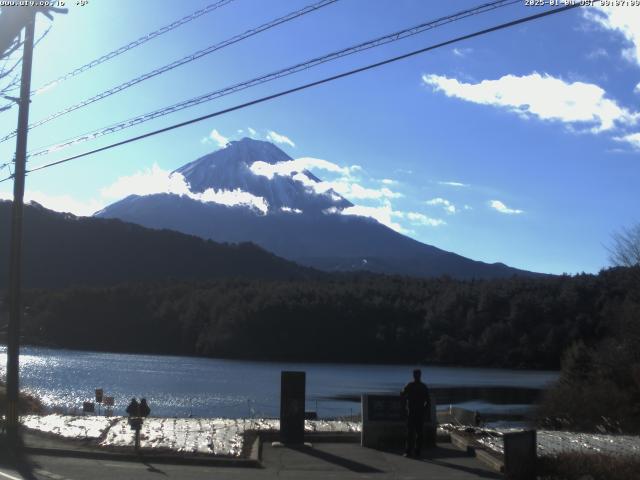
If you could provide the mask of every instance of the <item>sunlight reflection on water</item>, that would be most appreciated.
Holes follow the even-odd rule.
[[[346,365],[240,361],[186,357],[103,353],[52,349],[36,347],[22,347],[20,362],[21,388],[38,396],[47,407],[80,408],[83,401],[93,400],[95,388],[104,388],[105,395],[115,397],[115,414],[122,414],[132,396],[148,398],[153,415],[236,418],[253,416],[276,417],[279,411],[280,370],[303,370],[307,372],[307,410],[317,410],[322,418],[359,413],[359,403],[338,400],[332,397],[344,395],[357,396],[364,392],[398,392],[409,379],[413,365]],[[430,385],[447,386],[475,386],[490,385],[541,388],[557,378],[557,373],[551,372],[469,368],[422,367],[424,380]],[[0,369],[4,375],[6,365],[6,347],[0,345]]]

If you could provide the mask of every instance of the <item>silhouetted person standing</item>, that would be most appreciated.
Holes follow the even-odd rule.
[[[135,442],[135,450],[139,452],[140,446],[140,431],[142,426],[143,420],[141,417],[141,405],[134,396],[131,401],[126,410],[126,412],[129,416],[128,422],[130,427],[134,430],[135,434],[134,440]],[[145,403],[146,406],[146,400]]]
[[[139,412],[141,417],[147,417],[150,413],[150,408],[147,403],[147,400],[144,398],[142,398],[139,405]]]
[[[135,397],[131,399],[131,401],[126,410],[126,412],[129,416],[130,417],[139,417],[140,415],[140,406],[136,398]]]
[[[411,456],[413,453],[417,458],[420,454],[423,441],[424,420],[425,414],[430,408],[430,399],[428,387],[421,381],[421,370],[417,369],[413,371],[414,381],[407,384],[403,389],[401,394],[404,399],[408,415],[407,424],[407,433],[406,456]]]

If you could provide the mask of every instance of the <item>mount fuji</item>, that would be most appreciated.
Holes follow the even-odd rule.
[[[166,193],[128,196],[96,213],[98,217],[115,218],[157,229],[169,229],[220,242],[252,242],[277,255],[304,265],[328,271],[351,271],[364,270],[381,273],[429,277],[447,275],[457,278],[492,278],[537,274],[509,267],[501,263],[491,264],[473,260],[417,241],[399,233],[371,218],[344,214],[353,204],[305,168],[305,162],[293,159],[272,143],[245,138],[174,170],[170,179],[179,186]]]

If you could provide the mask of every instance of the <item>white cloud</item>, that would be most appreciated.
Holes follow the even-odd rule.
[[[398,232],[402,233],[406,232],[401,225],[393,220],[392,217],[394,213],[390,203],[386,202],[384,205],[376,207],[356,205],[344,209],[340,211],[334,208],[327,211],[327,213],[336,213],[344,215],[351,215],[372,218],[384,225]]]
[[[392,191],[385,187],[378,189],[374,189],[361,186],[360,184],[346,181],[338,181],[334,182],[325,182],[331,189],[344,196],[353,199],[367,199],[400,198],[404,196],[402,193]]]
[[[305,173],[301,172],[298,172],[291,176],[292,179],[301,183],[306,187],[313,190],[317,193],[325,194],[330,189],[329,182],[317,182],[313,180]]]
[[[288,137],[284,135],[278,133],[272,130],[269,130],[266,136],[266,139],[280,144],[286,144],[292,147],[296,147],[293,141]]]
[[[432,86],[435,90],[444,92],[447,96],[458,98],[475,103],[505,108],[526,118],[533,116],[545,120],[553,120],[568,123],[586,123],[592,125],[591,131],[595,133],[612,129],[616,122],[629,125],[635,123],[640,116],[638,113],[632,113],[612,100],[605,97],[605,91],[597,85],[581,82],[567,83],[561,79],[547,75],[533,74],[522,76],[506,75],[496,80],[485,80],[477,84],[463,83],[454,78],[435,75],[423,75],[422,79],[425,84]]]
[[[629,144],[636,149],[640,150],[640,133],[631,133],[633,134],[629,134],[622,136],[618,137],[614,137],[615,141],[625,142]]]
[[[192,193],[188,196],[193,199],[206,203],[215,203],[230,206],[244,206],[256,209],[265,214],[268,212],[268,203],[263,197],[259,197],[238,188],[233,190],[215,190],[210,188],[201,193]]]
[[[101,195],[106,198],[113,199],[121,199],[131,195],[139,195],[141,196],[162,193],[171,193],[179,195],[188,195],[190,192],[187,184],[181,174],[170,175],[171,173],[162,169],[155,163],[151,168],[137,172],[129,176],[124,176],[117,179],[114,183],[107,187],[101,188]]]
[[[393,191],[386,187],[376,189],[364,187],[349,177],[343,177],[333,181],[323,181],[317,182],[312,180],[303,173],[297,173],[291,177],[301,183],[306,187],[318,194],[328,194],[332,195],[335,201],[339,201],[340,197],[334,194],[336,193],[351,200],[381,200],[395,198],[400,198],[404,196],[402,193]]]
[[[214,142],[221,148],[222,148],[226,147],[229,142],[229,139],[225,137],[216,130],[218,129],[213,129],[210,133],[208,138],[205,140]]]
[[[636,93],[640,93],[640,82],[635,86],[633,91]]]
[[[459,57],[464,57],[473,52],[473,48],[454,48],[453,50],[453,54]]]
[[[289,213],[301,214],[304,212],[300,209],[283,206],[282,208],[281,206],[281,211]]]
[[[437,197],[432,199],[425,202],[427,205],[436,206],[442,206],[445,211],[449,214],[455,214],[457,211],[456,206],[450,201],[441,197]]]
[[[604,48],[600,47],[593,50],[586,54],[586,58],[590,60],[594,60],[600,58],[604,58],[608,57],[608,53]]]
[[[467,187],[470,185],[459,182],[449,181],[439,181],[438,183],[439,185],[457,187]]]
[[[379,188],[371,188],[361,185],[353,175],[363,169],[358,165],[342,166],[326,160],[310,157],[303,157],[298,159],[272,164],[261,161],[254,162],[249,168],[253,173],[272,179],[276,175],[289,177],[301,183],[310,190],[317,194],[324,195],[330,195],[334,201],[339,201],[344,197],[353,200],[374,200],[381,201],[383,205],[375,206],[368,206],[356,205],[340,210],[334,208],[326,211],[328,213],[369,217],[397,231],[407,233],[400,224],[393,220],[393,216],[399,216],[398,212],[393,211],[389,199],[404,197],[402,193],[394,191],[386,186]],[[314,169],[321,170],[339,175],[338,179],[331,181],[314,181],[305,172]],[[416,224],[431,225],[438,222],[429,221],[427,217],[412,216],[409,220]],[[392,180],[386,179],[382,182],[385,186],[396,182]],[[286,206],[282,211],[289,211]]]
[[[225,148],[232,140],[241,138],[244,136],[248,136],[252,138],[260,138],[256,130],[250,127],[245,128],[238,128],[232,136],[228,137],[225,136],[216,129],[214,129],[206,136],[201,139],[201,144],[209,144],[214,143],[220,148]]]
[[[627,60],[640,66],[640,9],[633,6],[624,6],[606,7],[598,6],[597,8],[585,9],[584,14],[585,18],[598,24],[602,27],[608,30],[615,31],[623,35],[628,46],[622,50],[622,56]]]
[[[336,164],[326,160],[310,157],[302,157],[297,159],[270,164],[266,162],[260,161],[254,162],[249,168],[254,174],[264,176],[272,180],[274,175],[287,176],[291,176],[292,174],[304,172],[306,170],[316,169],[348,176],[353,172],[362,168],[357,165],[349,167],[342,167]]]
[[[74,198],[69,195],[51,195],[36,191],[25,191],[25,202],[36,202],[48,209],[60,212],[67,212],[79,216],[90,216],[104,207],[106,203],[92,199],[85,201],[79,200]],[[0,199],[5,200],[13,200],[13,195],[9,193],[0,192]]]
[[[421,213],[415,212],[407,212],[403,215],[414,225],[419,225],[436,227],[447,224],[442,220],[429,217]]]
[[[328,209],[323,213],[330,214],[355,215],[374,219],[380,223],[400,233],[410,233],[411,231],[406,229],[394,219],[401,219],[409,221],[410,224],[418,226],[426,226],[435,227],[447,224],[443,220],[431,218],[421,213],[415,212],[406,212],[393,209],[390,201],[386,200],[379,206],[367,206],[357,205],[340,210],[334,207]]]
[[[523,210],[515,209],[508,208],[504,203],[498,200],[492,200],[489,202],[489,206],[499,212],[505,214],[519,214],[524,213]]]
[[[231,190],[215,190],[210,188],[201,193],[194,193],[189,190],[189,186],[182,174],[169,172],[162,169],[155,163],[151,168],[128,176],[121,177],[111,185],[102,189],[101,193],[104,198],[121,199],[131,195],[147,195],[163,193],[185,196],[204,203],[215,203],[230,206],[244,206],[256,209],[266,215],[269,206],[265,199],[239,189]]]
[[[335,201],[341,200],[338,194],[351,200],[381,200],[404,197],[402,193],[393,191],[387,187],[377,188],[371,188],[363,186],[354,178],[353,174],[363,169],[358,165],[347,166],[343,167],[326,160],[309,157],[303,157],[298,159],[271,164],[261,161],[254,162],[249,168],[254,174],[264,176],[271,179],[276,175],[287,176],[299,182],[317,194],[324,195],[332,195]],[[314,181],[303,172],[314,169],[321,170],[341,175],[338,179],[331,181]]]
[[[381,180],[381,183],[385,185],[397,185],[399,182],[396,180],[385,178]]]

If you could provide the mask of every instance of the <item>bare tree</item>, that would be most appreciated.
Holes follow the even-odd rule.
[[[0,97],[10,100],[10,102],[0,106],[0,112],[11,109],[15,104],[15,92],[20,88],[20,66],[22,58],[18,51],[22,45],[22,29],[33,15],[37,13],[41,13],[53,20],[52,13],[66,13],[66,9],[47,7],[2,7],[0,11]],[[36,45],[49,33],[48,28],[35,43]],[[19,55],[14,55],[17,51]]]
[[[628,267],[640,265],[640,223],[636,223],[630,227],[626,227],[617,232],[612,235],[612,244],[607,248],[610,254],[609,258],[612,264],[616,266],[626,266]]]
[[[67,9],[63,8],[49,7],[41,6],[43,7],[4,7],[0,9],[0,58],[6,57],[15,51],[20,47],[21,43],[20,35],[22,29],[33,15],[37,13],[41,13],[51,20],[53,20],[53,13],[67,13]]]
[[[0,96],[4,96],[16,88],[19,84],[19,77],[15,72],[18,66],[21,62],[21,56],[14,60],[13,55],[22,45],[21,30],[22,26],[16,17],[15,12],[19,11],[19,8],[10,9],[6,7],[0,10],[0,59],[3,63],[0,67],[0,81],[8,80],[8,82],[0,86]],[[6,110],[12,106],[12,104],[0,106],[0,111]]]

